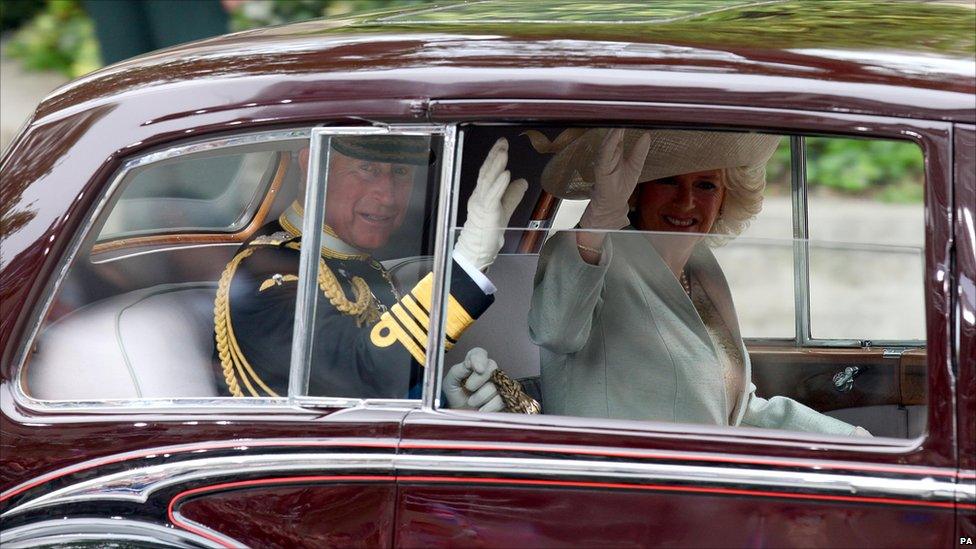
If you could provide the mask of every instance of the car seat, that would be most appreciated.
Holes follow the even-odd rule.
[[[25,370],[26,390],[33,398],[57,400],[90,400],[156,398],[205,398],[218,396],[213,367],[213,306],[217,284],[206,282],[162,285],[130,292],[102,300],[77,310],[48,326],[40,335]]]

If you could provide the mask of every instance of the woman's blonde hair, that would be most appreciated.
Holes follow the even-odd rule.
[[[719,246],[723,245],[743,232],[762,209],[763,201],[763,193],[766,182],[766,163],[758,165],[736,167],[723,169],[725,185],[725,195],[719,216],[711,228],[708,243],[712,246]]]

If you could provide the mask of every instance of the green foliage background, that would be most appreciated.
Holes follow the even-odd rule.
[[[8,53],[12,58],[20,59],[26,68],[32,70],[53,70],[71,77],[76,77],[101,67],[98,45],[94,32],[94,26],[82,8],[78,0],[47,0],[34,16],[15,35],[8,46]],[[9,0],[0,0],[3,5]],[[24,5],[19,9],[27,9]]]
[[[324,17],[335,17],[355,13],[388,8],[402,8],[430,3],[433,0],[250,0],[231,13],[231,30],[235,31]]]
[[[809,192],[814,195],[827,195],[831,194],[869,199],[891,203],[921,203],[924,198],[924,161],[921,149],[913,143],[895,140],[806,137],[806,178]],[[784,138],[767,167],[767,177],[769,192],[776,194],[789,194],[791,186],[791,156],[789,140]]]

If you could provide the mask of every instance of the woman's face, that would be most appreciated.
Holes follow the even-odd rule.
[[[688,233],[709,233],[720,212],[724,200],[726,189],[723,170],[717,169],[678,175],[650,181],[639,185],[637,202],[639,229],[649,231],[681,232]]]

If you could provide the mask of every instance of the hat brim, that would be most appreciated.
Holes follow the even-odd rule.
[[[651,136],[651,144],[638,181],[640,183],[687,173],[718,169],[764,165],[776,150],[781,137],[768,134],[685,130],[646,130]],[[599,150],[610,128],[594,128],[583,133],[561,148],[544,168],[541,181],[542,188],[557,197],[565,199],[588,199],[595,182],[594,170]],[[644,130],[629,129],[624,133],[623,144],[625,154],[630,151]]]

